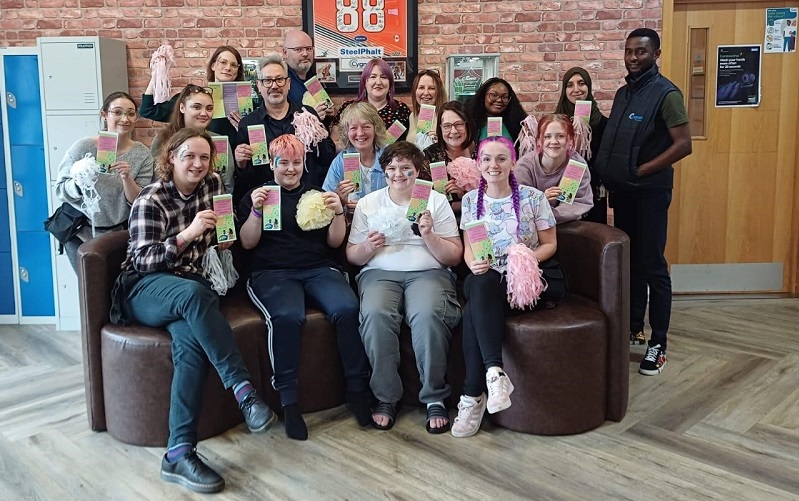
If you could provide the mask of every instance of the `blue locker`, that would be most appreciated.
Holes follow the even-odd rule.
[[[9,138],[9,145],[43,145],[43,133],[41,101],[39,82],[38,57],[34,55],[6,55],[4,59],[6,93],[14,96],[14,103],[7,102]]]
[[[15,305],[12,260],[10,252],[0,252],[0,315],[15,315]]]
[[[20,145],[11,145],[11,151],[14,191],[15,218],[17,231],[43,231],[43,221],[48,218],[47,193],[48,188],[44,166],[44,150],[42,146]]]
[[[51,258],[50,235],[44,230],[35,232],[18,232],[17,237],[19,264],[19,272],[21,304],[21,312],[23,316],[53,316],[55,312],[53,285],[53,275],[51,267]]]
[[[10,223],[8,211],[8,197],[6,188],[3,185],[0,189],[0,252],[4,252],[11,253],[10,228]],[[3,290],[1,286],[0,290]]]

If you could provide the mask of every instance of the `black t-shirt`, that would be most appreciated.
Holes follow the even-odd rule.
[[[291,191],[281,188],[281,221],[282,229],[278,231],[263,230],[257,246],[251,250],[250,263],[252,273],[264,270],[281,269],[309,269],[321,267],[338,267],[332,255],[332,250],[327,244],[328,226],[317,230],[305,231],[300,228],[296,220],[297,205],[302,195],[311,190],[324,191],[320,189],[308,186],[303,183],[299,187]],[[251,190],[242,199],[239,206],[239,214],[242,222],[248,218],[252,208]],[[273,181],[266,185],[275,185]]]

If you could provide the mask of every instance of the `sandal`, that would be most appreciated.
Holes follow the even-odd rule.
[[[439,404],[434,404],[427,407],[427,416],[426,429],[429,434],[440,434],[448,432],[451,428],[450,417],[448,412],[444,406]],[[431,428],[431,420],[441,418],[447,420],[446,424],[437,428]]]
[[[375,414],[387,417],[389,420],[388,424],[384,425],[379,425],[372,419],[372,427],[376,429],[386,431],[391,429],[394,425],[397,417],[398,407],[396,403],[391,403],[379,402],[374,410],[373,414]]]

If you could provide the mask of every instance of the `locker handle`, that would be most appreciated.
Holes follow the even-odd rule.
[[[14,109],[16,109],[17,105],[17,101],[15,95],[11,92],[7,92],[6,95],[7,102],[8,106]]]
[[[21,280],[26,283],[29,283],[30,279],[28,270],[24,267],[20,267],[19,272],[20,280]]]
[[[23,187],[21,183],[17,181],[13,181],[13,187],[15,195],[22,197],[24,196],[24,192]]]

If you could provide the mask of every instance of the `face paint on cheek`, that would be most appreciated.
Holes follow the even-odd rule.
[[[415,176],[414,172],[411,170],[406,170],[404,173],[405,176],[409,178],[411,178]]]
[[[180,161],[184,161],[186,155],[189,149],[189,148],[188,144],[184,143],[185,144],[182,144],[178,150],[177,155]]]

